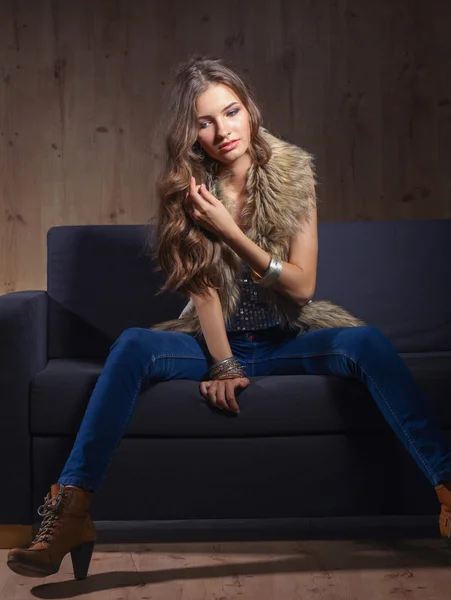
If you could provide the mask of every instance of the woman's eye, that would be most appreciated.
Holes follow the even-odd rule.
[[[240,109],[238,109],[238,108],[228,112],[227,115],[228,116],[232,115],[233,116],[238,113]],[[208,122],[201,122],[199,126],[200,126],[201,129],[206,128],[203,126],[208,124]]]

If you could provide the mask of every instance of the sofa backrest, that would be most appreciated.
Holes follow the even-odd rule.
[[[381,329],[400,352],[451,351],[451,219],[438,220],[332,223],[318,223],[319,246],[318,275],[314,300],[329,300],[342,306],[369,324]],[[146,245],[149,233],[154,241],[154,227],[141,225],[55,226],[48,231],[47,289],[49,297],[49,358],[105,358],[113,342],[124,329],[131,327],[149,327],[166,319],[177,318],[188,300],[179,293],[169,293],[155,296],[164,280]]]
[[[154,271],[158,264],[152,259],[147,241],[149,233],[153,248],[155,231],[154,227],[141,225],[89,225],[85,226],[59,226],[51,228],[47,235],[48,260],[47,265],[47,289],[49,297],[49,358],[106,358],[112,344],[124,329],[131,327],[149,327],[153,324],[177,316],[181,312],[187,301],[181,294],[174,293],[156,294],[164,282],[163,273]]]

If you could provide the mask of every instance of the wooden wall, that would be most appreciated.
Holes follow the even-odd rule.
[[[262,107],[267,128],[316,154],[319,179],[320,221],[451,218],[451,3],[446,0],[294,0],[229,2],[158,0],[0,0],[0,292],[45,288],[46,232],[53,225],[70,224],[144,223],[154,214],[153,180],[159,166],[159,151],[151,139],[159,117],[168,70],[193,52],[210,53],[233,62],[251,82]]]

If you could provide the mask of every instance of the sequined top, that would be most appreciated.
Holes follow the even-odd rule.
[[[253,282],[251,277],[249,265],[243,263],[243,267],[241,277],[237,280],[240,288],[240,300],[235,311],[231,316],[227,331],[237,331],[260,330],[275,326],[279,324],[279,320],[270,313],[268,306],[262,294],[262,288]]]

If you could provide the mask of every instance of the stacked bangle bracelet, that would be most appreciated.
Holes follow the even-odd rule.
[[[231,378],[246,377],[246,370],[235,357],[232,357],[222,360],[216,363],[211,366],[208,372],[208,379],[212,380],[229,379]]]

